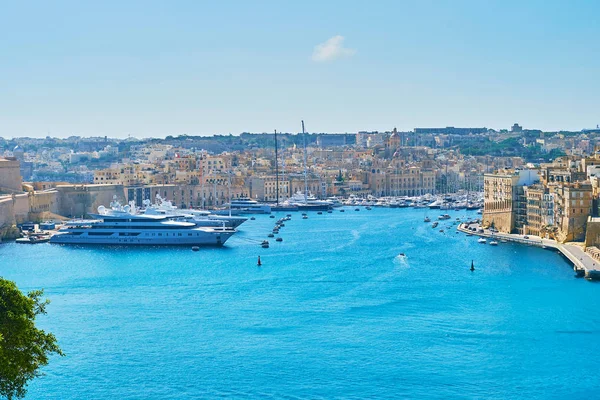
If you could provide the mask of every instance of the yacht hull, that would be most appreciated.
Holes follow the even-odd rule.
[[[89,232],[84,232],[80,234],[73,232],[57,233],[50,239],[50,243],[57,244],[80,245],[120,245],[133,246],[137,245],[146,246],[222,246],[236,231],[230,230],[219,232],[196,232],[194,229],[193,232],[174,232],[164,233],[158,236],[159,232],[142,232],[135,236],[131,235],[138,232],[128,232],[130,235],[126,236],[120,236],[118,232],[105,235],[88,235]]]
[[[278,206],[272,206],[271,209],[273,211],[298,211],[298,207],[296,206],[289,205],[289,206],[280,205]]]
[[[330,209],[330,205],[324,204],[325,205],[311,204],[298,204],[297,207],[298,211],[326,211]]]

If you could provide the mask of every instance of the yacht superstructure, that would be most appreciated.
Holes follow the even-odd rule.
[[[256,201],[249,198],[239,198],[234,200],[232,199],[229,206],[232,211],[237,214],[271,214],[271,206],[267,204],[261,204]],[[227,209],[223,210],[216,211],[214,212],[220,215],[224,215],[228,210]]]
[[[309,193],[306,195],[299,191],[290,197],[285,203],[290,205],[297,206],[299,211],[308,211],[312,210],[317,211],[327,211],[333,206],[331,201],[325,200],[319,200],[313,195]]]
[[[198,226],[217,226],[221,227],[224,225],[232,228],[236,228],[247,220],[245,217],[229,215],[216,215],[206,210],[184,209],[180,209],[168,201],[157,195],[156,204],[152,205],[149,200],[144,200],[144,215],[161,215],[177,217],[177,220],[180,220],[193,223]]]

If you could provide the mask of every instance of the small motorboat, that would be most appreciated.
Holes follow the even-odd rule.
[[[291,218],[292,215],[291,214],[287,214],[286,216],[287,218]]]
[[[436,228],[438,226],[438,222],[434,222],[432,225],[432,228]]]
[[[369,205],[368,207],[367,205],[366,210],[372,210],[372,209]]]
[[[263,240],[265,241],[262,241],[261,246],[263,248],[269,248],[269,242],[267,240]]]
[[[424,220],[425,224],[426,223],[432,222],[431,221],[429,217],[425,217]]]
[[[200,250],[200,247],[198,246],[194,246],[191,248],[193,252],[194,250],[195,252]]]
[[[356,208],[355,211],[360,211],[360,209],[358,208]]]
[[[328,210],[327,213],[332,213],[333,211],[332,210]]]
[[[257,219],[254,217],[249,218],[252,220],[253,220]]]
[[[345,210],[343,209],[341,209],[340,212],[345,212]]]
[[[322,212],[320,211],[316,213],[319,215],[322,215]]]
[[[275,218],[275,216],[274,215],[270,215],[270,218]]]
[[[484,244],[488,242],[487,241],[485,238],[479,238],[478,241],[478,243]]]
[[[42,234],[29,234],[28,236],[16,239],[16,243],[27,244],[31,244],[44,243],[49,241],[50,239],[50,235]]]
[[[307,215],[303,215],[302,219],[308,219],[308,216]]]
[[[270,238],[273,238],[275,235],[272,233],[268,234],[269,239]]]
[[[282,242],[284,240],[280,237],[277,237],[275,240],[278,242]]]
[[[489,244],[493,246],[497,246],[498,244],[498,242],[494,240],[491,240]]]

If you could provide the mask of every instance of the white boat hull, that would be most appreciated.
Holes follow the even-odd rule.
[[[72,232],[60,232],[56,234],[50,239],[50,243],[58,244],[99,245],[116,245],[177,246],[181,245],[192,246],[219,246],[224,244],[236,231],[229,229],[218,231],[208,231],[200,229],[195,229],[175,230],[167,232],[149,231],[139,232],[133,231],[127,232],[127,235],[119,235],[124,232],[104,232],[98,229],[93,232],[89,230],[79,233],[79,229]]]

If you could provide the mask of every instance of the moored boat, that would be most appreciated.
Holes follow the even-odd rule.
[[[25,244],[32,244],[45,243],[49,241],[50,239],[50,235],[41,233],[34,233],[27,235],[27,236],[16,239],[16,243]]]
[[[191,222],[177,221],[175,216],[135,214],[134,208],[128,205],[123,208],[118,202],[112,201],[110,210],[100,205],[97,214],[89,214],[94,219],[68,221],[64,227],[51,237],[50,243],[63,244],[77,244],[86,245],[90,244],[113,245],[189,245],[193,246],[208,245],[222,245],[236,232],[234,228],[222,227],[203,227]]]

